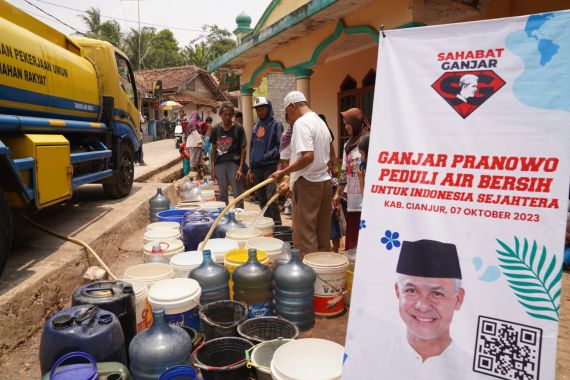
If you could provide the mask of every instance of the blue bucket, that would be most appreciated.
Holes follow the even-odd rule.
[[[188,213],[191,213],[195,210],[183,209],[170,209],[172,210],[167,210],[156,213],[159,221],[170,222],[178,222],[181,226],[183,223],[184,215]]]
[[[159,380],[198,380],[197,371],[192,367],[183,365],[179,365],[171,368],[166,371],[160,376]]]

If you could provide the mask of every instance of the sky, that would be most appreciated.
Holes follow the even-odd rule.
[[[34,5],[81,32],[85,32],[87,28],[81,17],[82,12],[93,6],[100,9],[103,22],[113,17],[119,22],[123,33],[138,28],[138,18],[137,5],[140,6],[140,16],[141,26],[153,26],[158,30],[168,27],[172,30],[181,48],[202,35],[207,34],[201,29],[205,25],[211,25],[215,24],[232,32],[237,28],[235,17],[243,11],[252,18],[252,29],[272,0],[90,0],[86,1],[68,0],[6,0],[10,3],[66,34],[76,34],[74,30],[53,19],[29,3]]]

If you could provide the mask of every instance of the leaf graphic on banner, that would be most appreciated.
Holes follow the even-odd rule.
[[[496,239],[502,248],[495,250],[499,255],[498,260],[509,285],[514,291],[519,303],[524,307],[527,314],[535,318],[555,321],[559,321],[559,310],[562,270],[562,266],[557,264],[556,255],[549,256],[544,246],[540,252],[535,240],[530,248],[526,237],[521,247],[519,239],[515,237],[514,247],[510,247],[500,240]]]

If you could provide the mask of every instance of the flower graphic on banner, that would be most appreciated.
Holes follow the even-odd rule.
[[[399,233],[395,231],[391,233],[390,229],[385,231],[385,236],[380,239],[380,242],[385,245],[387,250],[391,250],[394,247],[400,247],[401,243],[398,239],[399,237]]]
[[[366,221],[364,220],[360,220],[359,227],[360,231],[361,229],[365,229],[366,227]]]
[[[533,246],[529,247],[529,243],[525,237],[522,247],[518,238],[514,236],[514,247],[510,247],[500,240],[496,239],[502,248],[496,250],[501,269],[516,297],[528,315],[533,317],[558,322],[559,316],[562,269],[562,265],[557,262],[555,254],[549,256],[545,246],[539,251],[536,241],[531,241]]]

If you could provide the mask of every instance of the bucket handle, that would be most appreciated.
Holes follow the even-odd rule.
[[[347,290],[342,290],[342,289],[338,292],[336,292],[330,295],[336,298],[344,297],[343,296],[348,293]],[[327,285],[332,289],[335,290],[336,288],[326,280],[321,277],[316,273],[316,277],[321,281]],[[339,298],[339,300],[329,305],[327,305],[327,309],[331,309],[337,305],[340,300]]]
[[[55,377],[57,370],[61,364],[71,358],[81,358],[85,359],[92,365],[97,373],[97,367],[95,359],[92,356],[85,352],[76,351],[74,352],[70,352],[59,358],[53,366],[50,372],[50,380],[55,380]]]
[[[268,367],[254,363],[251,359],[251,352],[256,348],[266,342],[262,342],[253,346],[249,349],[245,350],[246,362],[246,364],[247,368],[251,369],[252,367],[257,368],[264,369],[269,371],[272,370]],[[279,338],[277,339],[282,339],[280,338]]]
[[[171,245],[167,242],[159,242],[160,249],[161,249],[160,253],[161,253],[166,249],[168,249],[170,246]],[[165,249],[162,248],[163,243],[164,245],[165,243],[166,247]],[[150,253],[153,254],[153,252]],[[154,254],[156,254],[155,252]]]

